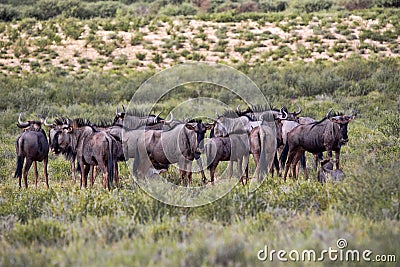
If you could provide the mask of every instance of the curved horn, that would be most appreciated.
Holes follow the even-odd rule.
[[[44,123],[44,119],[42,118],[40,118],[40,123],[43,124]]]
[[[286,112],[285,111],[283,108],[281,110],[284,115],[285,113],[285,117],[281,117],[280,119],[282,120],[286,120],[288,116],[288,113]]]
[[[333,109],[332,107],[326,115],[326,118],[329,118],[333,110]]]
[[[294,113],[295,116],[299,115],[302,111],[302,108],[298,105],[297,104],[298,108],[298,111]]]
[[[53,127],[53,124],[51,124],[47,123],[47,118],[46,118],[43,123],[46,127]]]
[[[22,113],[19,114],[18,123],[19,125],[25,127],[29,126],[29,122],[24,122],[21,120],[22,114]]]
[[[123,105],[122,104],[123,112],[126,112],[125,106]]]
[[[156,124],[161,113],[160,111],[154,118],[153,121],[154,124]]]
[[[115,111],[116,116],[120,116],[120,113],[118,113],[118,107],[116,107],[116,113]]]
[[[241,113],[240,106],[241,105],[238,105],[236,110],[238,111],[236,112],[240,114]]]
[[[216,118],[218,118],[219,117],[218,110],[217,108],[216,110]]]
[[[173,116],[172,112],[170,112],[170,116],[171,116],[170,120],[166,120],[165,119],[164,124],[168,124],[172,122],[173,120]]]

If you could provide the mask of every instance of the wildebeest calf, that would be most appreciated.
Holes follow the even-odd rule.
[[[332,161],[328,159],[323,159],[325,160],[320,161],[321,165],[321,169],[318,172],[318,176],[317,178],[319,182],[323,184],[324,183],[328,180],[330,180],[334,182],[336,182],[344,180],[345,176],[344,172],[340,169],[337,169],[333,170],[333,163]]]

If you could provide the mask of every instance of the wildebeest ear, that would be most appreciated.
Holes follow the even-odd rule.
[[[185,126],[187,128],[190,130],[196,131],[197,129],[197,124],[195,123],[186,123]]]
[[[205,123],[205,126],[207,130],[210,130],[214,128],[215,124],[216,123]]]
[[[74,129],[70,126],[66,127],[64,127],[63,130],[68,133],[71,133],[73,130]]]
[[[341,122],[340,118],[337,118],[336,116],[334,117],[329,118],[332,122],[339,123]]]

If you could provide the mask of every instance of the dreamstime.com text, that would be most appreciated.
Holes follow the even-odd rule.
[[[385,254],[376,255],[370,250],[347,249],[347,240],[342,238],[337,240],[336,248],[330,247],[319,252],[312,249],[299,251],[300,250],[280,250],[270,249],[266,244],[263,249],[258,251],[257,256],[259,260],[264,262],[267,261],[271,262],[275,261],[288,262],[286,261],[301,262],[320,262],[324,261],[341,262],[362,262],[360,261],[369,262],[396,262],[396,255],[390,254],[383,255]]]

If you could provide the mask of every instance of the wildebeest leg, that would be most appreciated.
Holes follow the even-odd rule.
[[[85,166],[83,162],[83,160],[79,160],[78,163],[80,167],[81,171],[80,185],[80,189],[81,187],[82,189],[83,181],[85,178]]]
[[[32,160],[28,158],[26,158],[26,161],[24,169],[23,176],[25,187],[26,188],[28,188],[28,185],[27,178],[29,170],[32,164]]]
[[[206,183],[207,181],[207,177],[206,179],[205,173],[203,167],[201,158],[199,157],[200,158],[196,159],[197,164],[200,169],[201,174],[203,183]]]
[[[72,179],[75,184],[76,182],[76,171],[75,160],[71,160],[70,163],[72,174]]]
[[[90,172],[89,170],[90,180],[89,178],[90,182],[90,186],[92,187],[94,186],[95,178],[96,178],[94,173],[96,169],[95,169],[93,165],[90,165]]]
[[[248,154],[244,156],[243,159],[243,164],[245,165],[243,165],[245,168],[245,173],[244,173],[246,181],[245,184],[242,185],[244,185],[247,184],[248,180],[248,166],[249,158],[249,154]],[[243,182],[243,180],[241,181]],[[242,176],[243,178],[243,175]]]
[[[242,158],[240,157],[239,156],[237,162],[238,176],[239,178],[241,183],[243,184],[241,185],[244,185],[243,181],[243,177],[242,162]]]
[[[210,166],[209,168],[210,170],[210,175],[211,183],[214,183],[215,173],[215,171],[218,165],[218,162],[214,161]]]
[[[230,180],[233,174],[233,162],[234,161],[230,160],[228,166],[228,176]]]
[[[317,157],[319,157],[318,154],[313,154],[314,158],[314,164],[315,162],[314,170],[317,170],[318,166],[318,164],[319,158]]]
[[[258,179],[259,177],[260,170],[259,169],[259,164],[260,154],[253,154],[253,156],[255,163],[256,167],[255,172],[255,178]]]
[[[192,181],[192,161],[188,160],[185,165],[186,165],[185,172],[186,173],[187,185],[191,185]]]
[[[289,154],[286,164],[284,175],[283,178],[285,182],[286,180],[287,175],[292,163],[294,158],[296,154],[296,152],[294,151],[289,151]]]
[[[49,189],[48,178],[47,166],[48,164],[48,157],[47,157],[43,160],[44,170],[45,181],[47,189]]]
[[[33,161],[34,169],[34,176],[35,190],[37,189],[38,175],[37,165],[37,161]]]
[[[114,176],[115,180],[115,184],[117,188],[119,184],[119,175],[118,162],[116,162],[114,163],[115,169]]]
[[[299,164],[298,164],[303,156],[305,161],[305,152],[303,151],[298,151],[296,154],[292,164],[293,171],[292,169],[294,179],[295,178],[298,179],[299,169]],[[306,168],[304,166],[303,170],[305,174],[306,178],[307,180],[308,178],[308,176]]]
[[[336,164],[336,168],[337,170],[340,169],[340,150],[336,150],[338,151],[335,151]]]
[[[91,169],[91,165],[86,165],[88,166],[84,166],[84,176],[83,185],[86,189],[87,187],[87,182],[90,170]]]

